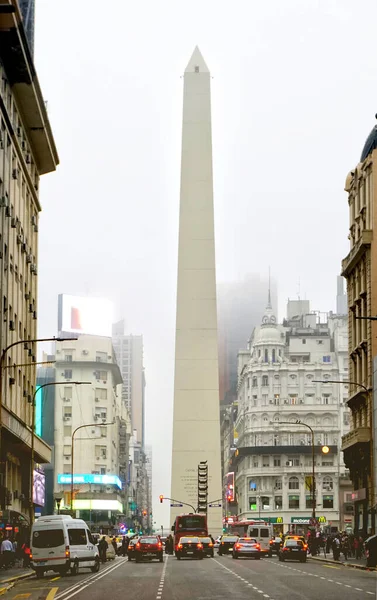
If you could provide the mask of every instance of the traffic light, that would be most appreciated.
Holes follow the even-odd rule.
[[[164,497],[165,496],[161,495],[159,496],[160,502],[161,503],[163,503]]]
[[[143,515],[144,517],[147,516],[147,511],[145,510],[143,510]]]
[[[198,466],[198,512],[207,513],[208,505],[208,466],[207,461],[201,461]]]

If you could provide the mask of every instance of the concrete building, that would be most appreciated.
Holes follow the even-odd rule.
[[[54,489],[54,497],[62,498],[63,509],[69,510],[71,498],[70,492],[71,474],[72,437],[76,428],[82,425],[89,424],[86,428],[80,429],[74,437],[74,461],[73,470],[74,492],[73,507],[77,516],[86,520],[94,530],[112,530],[124,512],[122,498],[123,483],[120,479],[120,427],[127,423],[127,413],[122,405],[121,396],[122,377],[112,347],[111,338],[88,335],[81,335],[77,341],[64,341],[56,344],[56,381],[63,384],[56,387],[54,425],[55,430],[54,459],[55,482]],[[91,385],[74,386],[73,381],[91,382]],[[114,423],[107,426],[103,423]]]
[[[217,294],[219,365],[219,388],[221,404],[231,404],[237,399],[237,356],[239,349],[245,346],[250,332],[261,320],[264,313],[266,296],[268,287],[268,279],[263,280],[259,275],[250,274],[243,280],[231,282],[220,282],[217,286]],[[273,280],[271,292],[274,305],[276,305],[276,286]]]
[[[4,353],[4,360],[0,367],[2,376],[0,418],[1,422],[0,475],[0,527],[9,524],[17,526],[25,524],[31,500],[30,493],[31,404],[35,389],[36,368],[32,363],[36,361],[37,350],[34,341],[24,345],[23,340],[36,340],[37,334],[38,217],[41,209],[39,198],[39,180],[41,175],[55,170],[58,163],[58,158],[43,98],[33,62],[28,49],[18,4],[15,0],[0,0],[0,9],[4,4],[7,10],[0,10],[0,267],[0,285],[2,297],[0,307],[0,351]],[[48,463],[51,459],[51,449],[38,435],[35,446],[38,463]],[[11,349],[6,349],[13,344],[17,344]]]
[[[247,349],[239,352],[238,408],[234,420],[239,435],[237,449],[228,449],[228,472],[235,472],[237,514],[242,518],[261,518],[290,527],[294,524],[308,524],[312,513],[312,442],[310,430],[304,426],[296,425],[297,421],[311,425],[315,435],[316,512],[322,523],[334,526],[345,525],[345,499],[339,492],[340,481],[348,478],[339,449],[340,436],[348,429],[347,388],[330,382],[337,381],[345,374],[345,353],[347,329],[346,316],[332,315],[322,323],[317,314],[310,312],[309,301],[288,301],[287,318],[282,325],[278,325],[269,300],[261,325],[255,328]],[[322,445],[329,446],[329,454],[322,454]]]
[[[152,488],[153,481],[152,476],[153,468],[152,461],[153,455],[152,450],[152,446],[148,445],[145,447],[146,465],[147,483],[148,487],[147,500],[147,527],[151,532],[153,528],[153,511]]]
[[[113,327],[113,344],[123,381],[122,395],[123,403],[130,412],[132,429],[137,431],[137,438],[144,448],[145,436],[145,377],[143,359],[143,335],[125,335],[124,328],[124,320],[117,322]]]
[[[377,354],[377,339],[375,322],[364,318],[377,315],[377,246],[373,236],[377,226],[377,215],[375,209],[377,201],[377,125],[366,140],[359,163],[347,176],[344,189],[348,193],[350,253],[342,260],[342,274],[347,282],[348,305],[349,361],[349,380],[356,383],[350,385],[348,403],[352,413],[351,424],[351,431],[343,437],[342,446],[345,462],[350,471],[354,489],[353,497],[355,504],[355,531],[365,534],[370,530],[375,531],[376,481],[376,474],[372,469],[377,467],[376,461],[373,457],[376,422],[373,418],[373,359]]]
[[[217,330],[216,283],[214,225],[210,83],[210,72],[197,46],[184,72],[184,83],[181,178],[178,266],[175,367],[171,497],[198,506],[198,465],[200,461],[208,461],[208,500],[221,497],[218,345]],[[208,525],[213,535],[221,532],[222,527],[220,510],[209,508]],[[172,508],[170,515],[172,523],[182,509]]]

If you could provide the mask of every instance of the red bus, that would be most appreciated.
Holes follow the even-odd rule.
[[[177,549],[180,538],[186,536],[208,536],[207,516],[203,514],[189,513],[190,514],[179,515],[176,517],[174,525],[172,526],[172,530],[174,533],[174,548]]]
[[[235,520],[233,522],[223,523],[227,530],[227,533],[243,537],[247,536],[248,526],[253,525],[267,525],[267,522],[262,520],[243,520],[239,521]]]

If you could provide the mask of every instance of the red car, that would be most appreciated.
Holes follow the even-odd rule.
[[[163,546],[161,541],[159,537],[153,536],[141,536],[135,546],[135,558],[136,562],[140,562],[144,559],[152,560],[154,558],[158,559],[161,562],[163,562]]]

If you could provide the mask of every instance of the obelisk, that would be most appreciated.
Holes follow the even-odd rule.
[[[171,498],[197,506],[198,463],[207,461],[209,478],[208,501],[221,499],[222,495],[220,453],[219,390],[216,285],[214,225],[211,116],[210,73],[197,46],[184,72],[184,83],[179,231],[177,299],[173,430]],[[214,536],[222,531],[222,511],[220,507],[208,508],[209,532]],[[172,525],[177,514],[192,512],[188,507],[171,508],[171,521]]]

